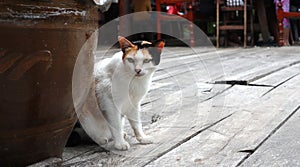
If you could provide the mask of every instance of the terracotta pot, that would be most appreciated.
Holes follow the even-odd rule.
[[[51,0],[39,1],[17,0],[5,0],[0,2],[0,117],[0,166],[22,166],[30,164],[52,157],[61,157],[63,150],[73,126],[77,119],[73,106],[72,95],[72,74],[75,62],[80,49],[92,32],[97,29],[97,9],[93,1],[73,0]],[[91,45],[92,50],[96,43],[96,39]]]

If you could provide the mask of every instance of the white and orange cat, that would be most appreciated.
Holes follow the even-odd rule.
[[[148,136],[145,135],[142,128],[142,124],[140,116],[141,102],[146,95],[150,87],[152,81],[152,77],[158,64],[160,63],[161,54],[165,44],[163,40],[159,40],[153,43],[145,41],[131,42],[125,38],[119,36],[118,39],[121,49],[121,51],[114,54],[112,58],[105,59],[95,64],[94,71],[95,83],[96,99],[100,109],[107,122],[108,128],[98,129],[98,134],[90,135],[97,143],[101,145],[107,143],[112,138],[114,143],[114,147],[119,150],[128,150],[130,147],[129,143],[124,139],[124,130],[123,132],[125,117],[127,118],[134,132],[136,138],[140,143],[147,144],[152,143]],[[96,131],[91,133],[97,133]]]

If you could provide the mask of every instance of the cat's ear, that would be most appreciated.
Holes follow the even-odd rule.
[[[162,52],[162,48],[163,49],[165,45],[165,41],[163,39],[159,39],[161,40],[158,40],[154,42],[154,46],[158,48],[157,49],[161,50]]]
[[[123,52],[124,53],[125,53],[127,48],[133,47],[136,45],[134,45],[128,40],[124,37],[120,36],[118,36],[118,40],[120,45],[120,47]]]
[[[151,47],[149,51],[150,51],[150,53],[152,56],[153,61],[154,65],[158,65],[160,63],[161,55],[163,49],[165,45],[165,41],[161,39],[159,40],[158,40],[154,42],[153,43],[153,47]]]

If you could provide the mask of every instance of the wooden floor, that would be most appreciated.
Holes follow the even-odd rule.
[[[239,166],[300,166],[300,85],[300,47],[248,48],[250,49],[236,48],[222,49],[198,48],[170,47],[165,49],[160,69],[155,74],[152,88],[142,106],[145,133],[153,137],[155,144],[141,145],[133,138],[132,132],[127,126],[128,140],[130,141],[131,147],[129,151],[114,151],[104,152],[101,148],[95,145],[83,145],[65,148],[63,156],[63,166],[177,166],[206,166],[211,167],[220,166],[224,167]]]

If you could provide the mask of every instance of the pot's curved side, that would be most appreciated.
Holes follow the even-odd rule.
[[[6,2],[0,2],[0,117],[0,166],[21,166],[31,164],[50,157],[61,157],[63,150],[73,126],[77,119],[73,106],[72,95],[72,74],[75,62],[80,49],[92,32],[97,29],[97,9],[92,2],[86,1],[57,1],[59,0],[47,1],[6,0]],[[90,45],[97,45],[95,41]]]

